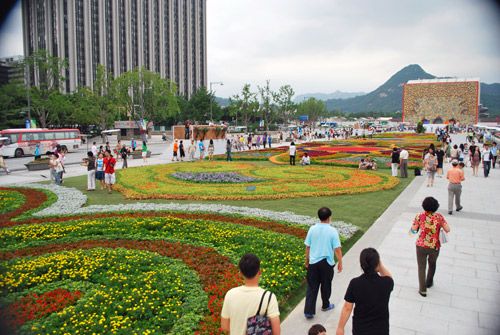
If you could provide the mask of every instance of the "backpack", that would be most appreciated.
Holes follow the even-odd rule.
[[[272,331],[270,319],[267,316],[267,312],[272,295],[272,292],[266,290],[262,295],[256,315],[247,319],[247,328],[246,335],[271,335]],[[264,298],[267,292],[269,292],[269,297],[267,303],[267,307],[266,307],[264,315],[260,315],[260,311],[263,303]]]
[[[430,171],[436,171],[437,169],[437,161],[435,156],[431,155],[429,158],[428,163],[428,167]]]

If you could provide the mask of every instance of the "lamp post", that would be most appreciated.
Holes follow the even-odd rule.
[[[219,85],[223,86],[223,82],[210,82],[210,92],[211,96],[210,107],[210,120],[213,121],[212,109],[213,99],[213,93],[212,86],[215,85]]]

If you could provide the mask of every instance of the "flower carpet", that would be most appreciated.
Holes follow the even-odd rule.
[[[199,212],[176,210],[166,211],[164,206],[139,212],[109,212],[98,206],[79,207],[87,210],[80,213],[75,209],[85,203],[86,197],[76,190],[52,185],[31,185],[32,189],[24,188],[0,188],[2,196],[13,200],[16,205],[6,209],[0,220],[0,317],[3,323],[19,334],[90,334],[94,333],[147,334],[218,334],[222,300],[228,289],[242,284],[236,265],[243,253],[254,252],[262,259],[262,286],[272,290],[282,304],[302,285],[305,275],[303,264],[304,240],[308,226],[297,222],[313,222],[312,218],[301,220],[298,216],[289,221],[246,215],[243,210],[231,215],[220,213]],[[58,203],[75,200],[60,212],[56,212]],[[264,211],[265,216],[272,217],[272,211]],[[27,201],[39,197],[42,201]]]
[[[127,198],[136,199],[156,199],[154,198],[185,200],[236,200],[259,199],[274,199],[351,194],[389,189],[398,184],[400,180],[380,173],[350,169],[317,166],[295,167],[282,165],[264,166],[249,162],[200,162],[196,164],[188,163],[161,165],[126,169],[118,172],[118,181],[116,189],[123,193]],[[258,180],[250,183],[230,183],[208,182],[204,183],[196,181],[180,180],[174,176],[181,173],[235,173]]]

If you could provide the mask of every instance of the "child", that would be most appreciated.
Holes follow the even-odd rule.
[[[173,145],[173,154],[172,161],[176,160],[176,161],[180,160],[178,158],[178,151],[179,147],[178,142],[176,139]]]

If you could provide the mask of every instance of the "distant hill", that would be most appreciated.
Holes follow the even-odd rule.
[[[409,80],[428,79],[439,78],[426,72],[418,64],[413,64],[405,67],[392,76],[382,85],[370,93],[352,98],[344,99],[330,99],[326,101],[328,111],[339,110],[350,113],[365,112],[375,112],[392,113],[401,110],[403,84]],[[489,108],[489,114],[500,114],[500,83],[490,84],[480,83],[481,97],[480,103]],[[438,77],[441,78],[450,78],[448,77]]]
[[[399,71],[391,77],[382,85],[375,90],[365,95],[347,99],[332,99],[326,101],[327,110],[340,110],[344,112],[354,113],[359,112],[395,112],[401,109],[402,90],[403,84],[409,80],[418,79],[433,79],[437,77],[424,71],[419,65],[413,64],[406,67]]]
[[[229,104],[229,100],[228,98],[224,98],[215,96],[215,101],[222,107],[227,107]]]
[[[310,98],[315,98],[315,99],[324,101],[332,99],[346,99],[367,94],[364,92],[346,92],[338,91],[338,90],[332,93],[310,93],[298,95],[294,98],[294,102],[296,102],[297,103]]]

